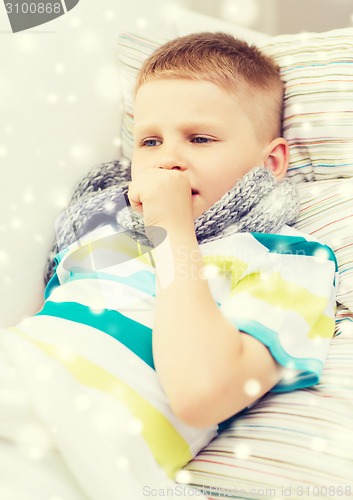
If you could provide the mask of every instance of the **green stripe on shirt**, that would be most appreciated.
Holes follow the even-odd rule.
[[[337,261],[334,253],[331,248],[316,241],[309,241],[302,237],[298,236],[290,236],[265,233],[251,233],[254,238],[272,253],[297,255],[317,257],[318,258],[329,260],[335,263],[335,269],[337,272],[338,268]]]
[[[133,320],[114,310],[105,309],[98,311],[76,302],[57,302],[47,301],[44,305],[42,309],[37,315],[55,316],[63,319],[87,325],[102,331],[116,339],[129,349],[152,368],[155,370],[152,351],[152,330],[144,325]]]

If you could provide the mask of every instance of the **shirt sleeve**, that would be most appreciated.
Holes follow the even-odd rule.
[[[229,294],[220,306],[222,311],[239,330],[256,338],[267,347],[276,361],[285,368],[281,380],[271,391],[283,392],[315,385],[320,379],[329,344],[335,330],[336,293],[338,276],[336,259],[332,250],[324,245],[298,237],[253,233],[253,236],[266,251],[240,270],[233,272]]]

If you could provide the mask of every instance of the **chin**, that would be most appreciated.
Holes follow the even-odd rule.
[[[207,205],[199,203],[197,207],[196,205],[194,208],[193,214],[194,212],[194,219],[198,218],[199,217],[205,213],[212,205]]]

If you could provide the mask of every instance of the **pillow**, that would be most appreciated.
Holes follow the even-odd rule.
[[[257,41],[257,45],[266,53],[272,56],[280,66],[283,79],[285,83],[284,126],[283,134],[289,142],[291,155],[288,174],[296,181],[330,179],[342,177],[353,177],[353,129],[352,125],[353,107],[353,81],[351,76],[353,71],[353,28],[346,28],[323,33],[305,33],[273,37],[268,41]],[[167,39],[141,37],[127,33],[120,36],[119,47],[124,94],[124,111],[122,133],[122,151],[127,158],[131,158],[133,114],[132,107],[132,93],[136,75],[143,61]]]
[[[299,218],[295,226],[298,230],[311,235],[332,248],[336,255],[339,273],[339,283],[337,297],[337,301],[353,311],[353,201],[352,197],[353,189],[353,179],[337,179],[317,182],[306,182],[297,184],[297,188],[301,202]]]
[[[353,28],[335,30],[324,33],[303,33],[292,35],[283,35],[272,38],[270,42],[257,44],[263,51],[274,58],[280,67],[285,86],[283,134],[289,142],[291,155],[289,173],[296,181],[332,179],[342,177],[353,177],[353,48]]]
[[[130,33],[121,33],[119,36],[118,44],[123,100],[123,110],[121,136],[121,150],[124,157],[131,161],[133,145],[133,93],[138,70],[146,59],[161,45],[168,40],[165,38],[152,38]]]
[[[284,116],[284,134],[290,144],[291,154],[289,174],[296,181],[324,179],[318,183],[297,182],[302,204],[297,228],[311,234],[330,246],[336,252],[340,275],[340,282],[337,300],[353,311],[353,228],[353,202],[348,198],[353,186],[351,179],[339,179],[333,182],[329,179],[339,177],[353,177],[353,127],[348,125],[349,111],[353,112],[353,99],[347,94],[353,91],[353,80],[348,81],[348,71],[353,71],[353,29],[349,28],[320,34],[281,35],[262,45],[262,49],[273,56],[283,67],[286,88]],[[133,142],[132,135],[133,117],[132,93],[138,70],[145,59],[166,40],[159,38],[147,38],[128,33],[120,34],[119,43],[124,105],[122,132],[122,151],[124,156],[131,158]],[[332,92],[332,85],[327,83],[333,78],[334,72],[340,73],[342,69],[342,82],[340,92]],[[320,44],[322,51],[319,57],[315,49]],[[309,110],[301,124],[303,109]]]
[[[263,46],[283,67],[286,89],[284,119],[284,134],[290,143],[291,153],[289,173],[295,181],[315,179],[328,179],[317,183],[297,182],[302,204],[297,228],[316,237],[331,247],[337,255],[340,275],[340,281],[337,300],[353,311],[353,229],[353,204],[349,194],[353,192],[353,182],[349,179],[329,180],[338,177],[353,177],[353,127],[348,127],[349,112],[353,112],[353,80],[348,81],[348,71],[353,71],[353,29],[349,28],[320,34],[290,35],[276,37],[270,42]],[[124,156],[131,159],[133,118],[132,94],[137,72],[144,60],[165,41],[159,38],[148,38],[126,33],[120,36],[119,42],[120,58],[122,70],[124,109],[122,133],[122,149]],[[341,92],[333,93],[330,82],[335,72],[342,70]],[[320,41],[322,52],[318,55],[316,51]],[[334,112],[336,104],[341,109],[346,111]],[[352,52],[351,61],[347,60]],[[305,121],[301,122],[305,112]],[[324,102],[325,106],[319,111]],[[320,58],[321,64],[317,65]]]

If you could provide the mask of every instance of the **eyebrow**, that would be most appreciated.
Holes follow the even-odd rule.
[[[224,128],[224,124],[220,121],[208,121],[204,120],[206,121],[202,121],[188,122],[181,125],[181,128],[188,130],[206,129],[210,129],[219,130]],[[143,123],[142,125],[134,125],[134,131],[138,131],[139,134],[143,134],[148,133],[152,130],[157,129],[156,125],[147,123]]]

